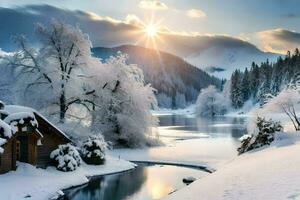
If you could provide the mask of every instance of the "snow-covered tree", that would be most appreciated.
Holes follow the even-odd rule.
[[[149,85],[145,85],[142,71],[137,66],[126,64],[127,56],[120,54],[116,57],[112,57],[105,62],[100,64],[97,68],[96,75],[90,81],[94,82],[93,85],[97,85],[96,94],[95,104],[101,104],[101,106],[96,108],[92,115],[92,122],[93,130],[102,130],[106,139],[120,143],[131,147],[142,146],[146,144],[150,144],[153,140],[154,136],[153,129],[157,124],[157,118],[151,115],[150,108],[157,108],[157,102],[154,93],[154,89]]]
[[[0,72],[1,76],[0,81],[0,92],[1,100],[2,100],[7,103],[11,103],[15,101],[15,97],[12,85],[16,82],[14,71],[12,67],[8,67],[6,58],[7,58],[13,55],[12,53],[8,53],[3,51],[0,49]]]
[[[77,139],[84,139],[90,133],[102,131],[106,139],[132,147],[153,144],[156,135],[152,128],[157,125],[158,119],[151,114],[150,109],[157,107],[157,103],[154,93],[154,88],[144,82],[144,77],[141,69],[134,65],[126,64],[127,56],[120,54],[103,62],[97,58],[91,56],[91,44],[86,34],[82,33],[80,29],[54,20],[47,28],[42,25],[37,25],[37,35],[40,40],[39,48],[30,47],[24,36],[19,36],[14,39],[20,47],[19,51],[8,55],[3,56],[3,61],[6,68],[13,69],[14,80],[10,83],[16,98],[12,103],[26,105],[32,107],[40,111],[49,116],[57,118],[62,122],[57,124]]]
[[[288,116],[292,123],[296,131],[300,130],[300,122],[296,112],[295,107],[300,101],[300,94],[299,87],[294,85],[295,86],[289,87],[280,92],[277,96],[273,96],[269,101],[262,109],[262,112],[275,111],[283,112]]]
[[[225,97],[225,96],[222,92],[218,91],[215,87],[215,86],[210,85],[208,88],[202,89],[198,97],[196,104],[197,105],[196,110],[197,114],[201,116],[212,117],[218,115],[222,115],[226,113],[229,106],[229,99]]]
[[[48,27],[38,24],[36,26],[37,37],[40,39],[40,49],[30,47],[24,36],[15,37],[16,42],[20,48],[16,53],[6,58],[8,65],[14,69],[20,88],[16,88],[24,93],[24,97],[20,97],[21,104],[28,104],[35,107],[39,106],[41,108],[46,107],[50,107],[57,110],[61,122],[64,122],[66,114],[70,107],[74,104],[80,104],[88,109],[94,103],[88,99],[95,90],[87,90],[84,84],[85,74],[85,69],[89,64],[91,57],[91,44],[87,35],[83,33],[79,28],[68,25],[58,21],[53,20]]]

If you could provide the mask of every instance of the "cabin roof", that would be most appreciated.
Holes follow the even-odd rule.
[[[63,132],[57,127],[48,120],[41,114],[32,108],[22,106],[14,105],[6,105],[2,108],[1,113],[5,114],[6,116],[2,121],[0,118],[0,155],[4,150],[1,146],[3,146],[7,141],[7,139],[10,139],[17,131],[17,126],[20,124],[24,124],[25,121],[29,122],[32,126],[37,128],[36,130],[38,134],[42,137],[43,137],[42,133],[39,131],[38,126],[38,120],[35,118],[39,118],[46,122],[47,124],[56,130],[55,133],[57,133],[61,135],[61,136],[69,141],[71,141],[71,139]]]
[[[15,113],[26,112],[30,112],[37,116],[41,118],[45,121],[51,126],[57,130],[59,134],[60,134],[64,137],[69,140],[71,140],[67,135],[56,126],[52,123],[50,121],[37,111],[35,109],[23,106],[15,105],[6,105],[4,109],[9,115]]]

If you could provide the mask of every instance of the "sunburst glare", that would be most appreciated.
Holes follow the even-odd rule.
[[[158,44],[163,42],[162,37],[163,32],[162,29],[162,19],[155,19],[154,15],[150,15],[152,16],[150,17],[143,22],[142,23],[140,27],[139,34],[141,37],[138,39],[137,44],[143,45],[148,48],[152,48],[153,49],[158,50],[157,46]]]
[[[148,37],[153,37],[157,36],[158,28],[159,27],[154,26],[156,25],[150,24],[146,26],[144,31],[145,31]]]

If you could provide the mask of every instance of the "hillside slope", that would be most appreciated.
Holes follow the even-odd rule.
[[[118,46],[120,47],[111,48],[97,47],[92,49],[94,56],[101,58],[104,60],[115,55],[119,52],[125,53],[129,56],[128,63],[132,64],[136,64],[143,70],[146,83],[150,83],[158,91],[157,96],[160,107],[169,108],[182,108],[195,101],[201,89],[206,87],[211,84],[219,86],[220,84],[220,80],[210,76],[205,72],[195,67],[176,56],[164,52],[160,52],[142,47],[130,45]]]
[[[300,195],[299,186],[300,176],[298,176],[300,168],[300,160],[299,153],[300,149],[299,132],[295,132],[291,133],[279,133],[276,141],[269,147],[243,154],[219,169],[210,175],[196,181],[190,185],[168,196],[163,200],[198,200],[200,196],[202,200],[256,200],[268,199],[272,200],[295,199],[299,199]]]

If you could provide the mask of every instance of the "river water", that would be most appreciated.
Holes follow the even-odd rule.
[[[211,119],[206,119],[194,117],[189,117],[182,115],[159,115],[160,125],[158,129],[159,135],[159,139],[164,142],[164,146],[155,147],[143,149],[117,149],[111,152],[112,155],[129,160],[164,161],[170,162],[201,165],[213,168],[217,168],[237,156],[237,152],[236,150],[240,143],[239,139],[242,135],[247,133],[246,128],[246,119],[241,117],[234,117],[224,116]]]
[[[212,119],[205,119],[180,115],[160,115],[159,137],[165,144],[164,146],[142,149],[118,149],[111,152],[112,155],[130,160],[149,161],[161,161],[177,163],[193,164],[216,168],[237,156],[236,148],[239,146],[239,138],[246,133],[245,119],[233,117],[219,117]],[[135,169],[127,172],[95,178],[86,185],[68,190],[65,198],[69,200],[152,200],[159,199],[185,186],[181,179],[191,176],[198,179],[207,175],[207,173],[199,170],[184,167],[164,165],[140,165]]]
[[[173,166],[163,165],[140,165],[135,169],[127,172],[95,178],[93,179],[87,184],[81,187],[78,187],[65,192],[68,195],[64,198],[71,200],[157,200],[185,186],[183,182],[183,178],[191,176],[198,179],[206,175],[206,172],[190,168]]]

